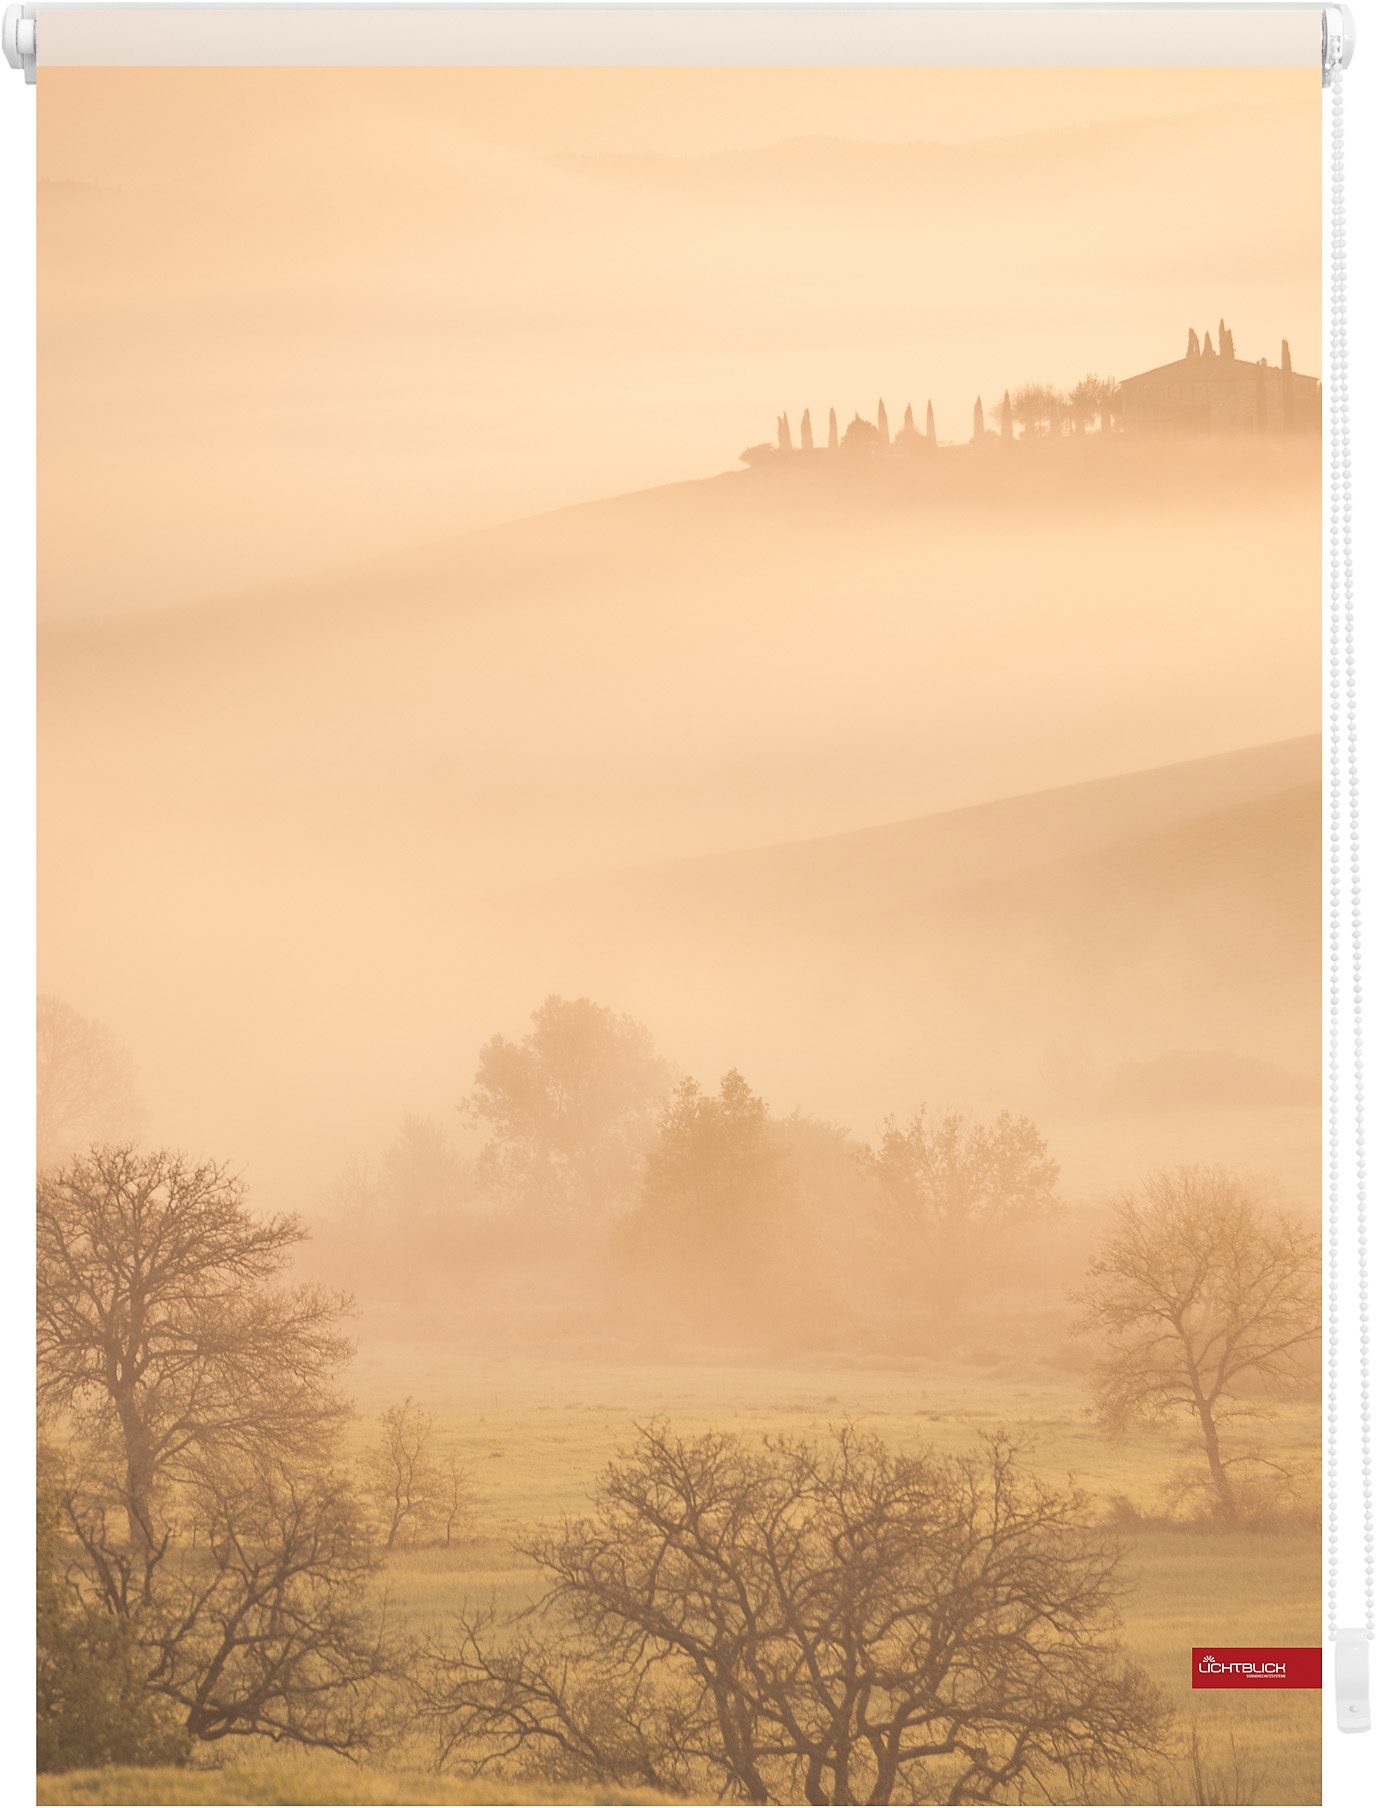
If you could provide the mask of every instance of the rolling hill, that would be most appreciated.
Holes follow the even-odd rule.
[[[1318,1070],[1320,822],[1318,740],[1303,739],[837,836],[628,872],[502,899],[500,930],[553,985],[614,998],[663,1024],[667,994],[682,1024],[672,1046],[724,1049],[723,1026],[734,1025],[740,1062],[770,1076],[775,1093],[865,1117],[929,1093],[1045,1100],[1049,1054],[1073,1048],[1104,1077],[1121,1064],[1190,1052],[1220,1052],[1308,1077]]]
[[[1056,1050],[1105,1072],[1181,1050],[1226,1050],[1308,1073],[1316,1004],[1314,744],[1294,741],[1317,717],[1318,666],[1308,612],[1291,603],[1311,574],[1309,466],[1235,447],[1183,457],[1125,446],[1118,457],[943,459],[931,470],[757,472],[623,497],[451,541],[233,604],[52,629],[40,646],[42,984],[113,1025],[139,1058],[160,1138],[251,1159],[295,1186],[335,1163],[342,1138],[383,1138],[405,1110],[447,1112],[466,1087],[477,1047],[497,1029],[512,1035],[547,993],[586,993],[641,1016],[680,1065],[707,1078],[738,1063],[773,1099],[867,1124],[928,1094],[1036,1104]]]

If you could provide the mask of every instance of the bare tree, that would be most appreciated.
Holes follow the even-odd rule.
[[[653,1425],[609,1468],[590,1514],[529,1548],[552,1582],[551,1593],[500,1638],[489,1614],[466,1618],[450,1648],[433,1647],[423,1681],[424,1711],[442,1760],[490,1770],[510,1761],[557,1776],[766,1804],[1095,1798],[1158,1748],[1169,1717],[1158,1689],[1121,1656],[1110,1631],[1121,1590],[1117,1553],[1079,1494],[1052,1489],[1021,1472],[1013,1448],[997,1439],[963,1460],[900,1455],[847,1429],[823,1447],[785,1438],[756,1445],[719,1433],[684,1441]]]
[[[1173,1777],[1163,1777],[1161,1800],[1171,1799],[1205,1808],[1244,1808],[1260,1800],[1268,1787],[1268,1765],[1239,1750],[1235,1733],[1229,1732],[1226,1755],[1212,1750],[1202,1737],[1198,1723],[1193,1723],[1182,1743],[1182,1750]]]
[[[444,1547],[451,1548],[461,1529],[471,1520],[474,1508],[474,1493],[470,1473],[457,1448],[451,1443],[444,1448],[439,1460],[440,1486],[438,1500],[438,1518],[442,1521]]]
[[[123,1627],[142,1655],[142,1686],[147,1695],[174,1703],[188,1735],[205,1742],[252,1734],[353,1755],[371,1742],[391,1705],[386,1684],[398,1671],[403,1655],[390,1642],[383,1609],[370,1598],[377,1563],[362,1516],[345,1482],[320,1468],[259,1459],[206,1469],[183,1493],[188,1520],[139,1553],[109,1531],[100,1501],[69,1491],[65,1502],[70,1525],[84,1553],[86,1599]]]
[[[104,1024],[86,1017],[55,996],[43,994],[38,997],[36,1014],[37,1148],[39,1167],[50,1165],[82,1145],[136,1137],[142,1128],[144,1112],[131,1056]]]
[[[306,1233],[294,1216],[254,1217],[241,1182],[222,1167],[164,1151],[143,1154],[126,1147],[97,1149],[40,1178],[37,1205],[38,1382],[42,1407],[68,1413],[91,1454],[111,1457],[111,1490],[123,1507],[130,1545],[146,1556],[160,1541],[160,1498],[180,1482],[246,1453],[318,1454],[336,1431],[346,1410],[333,1390],[334,1375],[350,1350],[338,1327],[345,1301],[312,1288],[281,1285],[283,1267]]]
[[[930,1116],[924,1105],[903,1128],[887,1119],[877,1150],[870,1151],[869,1164],[883,1199],[880,1230],[888,1246],[886,1265],[901,1286],[922,1285],[933,1309],[944,1316],[957,1308],[974,1272],[988,1267],[1012,1234],[1044,1219],[1056,1209],[1059,1167],[1032,1121],[1003,1112],[986,1124],[956,1112]]]
[[[1114,1233],[1092,1264],[1083,1294],[1084,1327],[1104,1340],[1094,1371],[1095,1402],[1101,1421],[1112,1432],[1141,1421],[1192,1420],[1200,1440],[1218,1513],[1227,1522],[1242,1517],[1234,1473],[1258,1458],[1225,1443],[1229,1426],[1267,1410],[1255,1390],[1288,1391],[1309,1377],[1320,1331],[1318,1242],[1315,1236],[1284,1215],[1262,1212],[1240,1180],[1220,1169],[1183,1167],[1151,1176],[1116,1206]]]
[[[379,1516],[384,1547],[389,1552],[399,1545],[421,1540],[441,1513],[446,1491],[446,1477],[433,1448],[433,1416],[420,1408],[409,1395],[404,1401],[385,1410],[380,1417],[379,1436],[368,1457],[366,1471],[366,1491]]]
[[[40,1439],[37,1454],[36,1547],[35,1583],[37,1768],[41,1772],[90,1768],[113,1764],[171,1764],[185,1759],[189,1740],[173,1708],[145,1687],[146,1661],[126,1616],[114,1614],[73,1572],[72,1547],[64,1508],[71,1482],[62,1455],[46,1439]]]

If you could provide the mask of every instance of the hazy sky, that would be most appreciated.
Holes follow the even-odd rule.
[[[881,393],[893,418],[933,398],[941,437],[964,439],[974,397],[1037,377],[1068,383],[1088,368],[1126,374],[1179,354],[1187,327],[1229,316],[1240,356],[1275,355],[1286,333],[1301,371],[1317,369],[1319,86],[1305,71],[59,71],[49,72],[41,102],[40,397],[43,608],[47,620],[185,603],[336,567],[540,509],[730,468],[743,445],[770,436],[779,409],[872,413]]]

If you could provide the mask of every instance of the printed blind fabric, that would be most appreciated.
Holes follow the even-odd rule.
[[[245,1799],[329,1800],[343,1752],[399,1802],[487,1786],[565,1800],[1317,1802],[1319,1789],[1320,633],[1320,78],[1316,11],[1024,16],[999,28],[947,12],[481,11],[39,10],[40,910],[40,1544],[41,1766],[139,1764],[145,1801],[187,1800],[185,1763],[227,1762]]]

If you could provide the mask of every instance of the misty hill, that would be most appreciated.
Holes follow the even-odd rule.
[[[965,895],[1015,874],[1044,872],[1069,861],[1085,862],[1148,838],[1158,840],[1162,868],[1171,865],[1170,836],[1205,825],[1223,853],[1229,823],[1279,799],[1306,793],[1320,782],[1320,738],[1302,736],[1291,740],[855,831],[693,860],[589,882],[589,891],[607,885],[648,905],[676,897],[687,911],[827,924],[880,901],[901,908],[943,894]]]
[[[553,160],[557,167],[574,175],[611,181],[637,181],[664,193],[708,197],[738,206],[743,199],[808,197],[810,203],[860,210],[890,208],[897,197],[923,212],[959,208],[973,184],[989,206],[1004,189],[1011,195],[1010,211],[1016,214],[1018,175],[1054,182],[1071,205],[1082,188],[1093,188],[1109,170],[1155,207],[1192,176],[1191,159],[1201,151],[1228,160],[1271,140],[1288,109],[1237,104],[1204,108],[1182,117],[1136,118],[1065,125],[1049,121],[1044,129],[1002,134],[953,143],[895,137],[865,141],[816,132],[761,145],[696,155],[609,153],[566,154]],[[882,122],[891,134],[899,121]]]
[[[840,1112],[866,1097],[898,1101],[905,1088],[1036,1099],[1062,1083],[1047,1064],[1073,1050],[1088,1090],[1126,1064],[1225,1052],[1230,1104],[1277,1088],[1268,1064],[1302,1068],[1296,1098],[1317,1066],[1320,841],[1319,742],[1306,738],[828,838],[634,872],[503,901],[507,929],[592,991],[640,1001],[669,984],[678,1005],[704,1032],[728,1019],[749,1051],[752,1024],[796,1023],[796,1045],[781,1061],[773,1032],[766,1064],[786,1096],[829,1097]],[[1185,1084],[1203,1108],[1217,1103],[1207,1063]]]
[[[879,561],[897,582],[910,573],[930,528],[1005,532],[1014,560],[1052,525],[1070,536],[1112,531],[1126,550],[1158,526],[1143,517],[1144,503],[1194,532],[1223,527],[1236,511],[1250,515],[1257,547],[1269,549],[1258,515],[1286,526],[1312,508],[1319,481],[1318,464],[1309,445],[1224,439],[1155,444],[1119,438],[1049,446],[1019,442],[1012,450],[932,460],[799,459],[754,470],[737,470],[579,503],[399,551],[384,558],[338,565],[323,545],[317,575],[196,604],[70,622],[55,610],[42,627],[42,644],[56,656],[108,658],[126,646],[137,659],[240,645],[257,658],[262,637],[341,633],[510,604],[562,604],[633,585],[640,604],[685,594],[745,576],[762,580],[820,568],[834,581],[858,560]],[[938,439],[964,451],[972,423],[964,417],[938,421]],[[874,398],[840,396],[840,414],[857,405],[872,411]],[[740,449],[723,437],[720,463],[732,466]],[[803,399],[784,397],[797,425]]]
[[[253,857],[303,861],[313,875],[396,874],[428,899],[486,892],[540,879],[833,832],[1304,732],[1314,720],[1308,616],[1288,601],[1309,579],[1316,460],[1248,442],[1241,445],[1065,447],[1064,454],[904,461],[798,461],[798,470],[749,471],[574,507],[218,605],[48,630],[40,648],[49,842],[61,846],[69,812],[93,830],[143,821],[252,827]]]
[[[1301,782],[1283,749],[1186,769],[1180,762],[1302,735],[1317,719],[1312,613],[1293,604],[1313,581],[1313,459],[1295,463],[1252,446],[1180,451],[1126,446],[1109,458],[948,459],[844,476],[751,471],[558,512],[220,606],[47,631],[40,650],[42,984],[118,1028],[164,1109],[157,1135],[310,1175],[354,1133],[385,1140],[404,1110],[450,1111],[485,1037],[516,1032],[542,996],[585,992],[645,1019],[667,1054],[702,1075],[740,1064],[770,1098],[869,1124],[921,1093],[1028,1099],[1052,1047],[1080,1046],[1107,1069],[1182,1049],[1253,1049],[1294,1067],[1286,1038],[1309,1033],[1311,947],[1286,875],[1303,870],[1306,811],[1284,801]]]
[[[129,76],[117,104],[89,96],[45,148],[40,222],[43,268],[44,616],[90,617],[241,594],[274,578],[302,582],[329,561],[346,570],[484,523],[528,516],[579,496],[623,494],[728,467],[780,412],[934,403],[941,438],[967,438],[972,401],[1033,380],[1068,387],[1089,370],[1126,376],[1173,357],[1185,321],[1224,311],[1251,346],[1291,338],[1297,369],[1312,369],[1318,351],[1311,196],[1319,176],[1311,97],[1295,72],[1056,73],[1009,83],[988,71],[656,71],[622,81],[574,72],[393,72],[358,95],[342,75],[316,85],[310,105],[253,107],[207,81],[192,132],[148,71]],[[160,498],[156,532],[146,522],[147,496]]]

